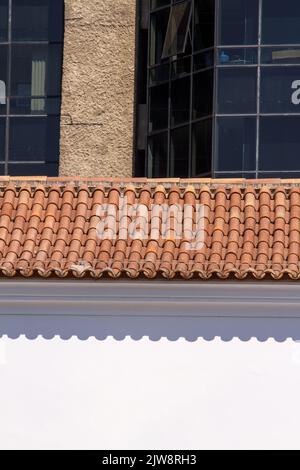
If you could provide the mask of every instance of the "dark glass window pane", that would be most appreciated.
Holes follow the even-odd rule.
[[[214,45],[214,37],[215,7],[215,0],[195,0],[195,8],[194,33],[194,50],[206,49]]]
[[[59,96],[61,84],[61,45],[55,45],[45,46],[43,45],[16,45],[12,47],[12,77],[11,92],[12,96]]]
[[[1,45],[0,45],[0,114],[5,114],[6,110],[6,105],[7,85],[7,46]]]
[[[214,64],[214,50],[207,50],[209,51],[202,52],[194,55],[194,71],[198,71],[205,68],[212,67]]]
[[[150,178],[163,177],[167,177],[168,152],[168,133],[162,133],[149,138],[148,153],[148,174]]]
[[[151,9],[153,9],[165,6],[170,4],[171,2],[171,0],[151,0]]]
[[[215,172],[214,177],[215,178],[219,178],[226,179],[230,178],[231,180],[234,179],[244,178],[249,179],[256,179],[256,173],[244,172],[239,171],[237,172]]]
[[[10,160],[23,162],[38,161],[54,162],[58,160],[59,144],[59,117],[48,117],[46,118],[10,118]]]
[[[63,0],[13,0],[12,17],[12,37],[13,41],[33,41],[42,40],[60,42],[62,41],[63,27]]]
[[[187,1],[179,3],[172,6],[169,19],[168,26],[163,49],[162,58],[164,58],[182,53],[185,51],[187,36],[190,20],[191,6],[191,2]]]
[[[194,74],[193,89],[193,119],[197,119],[202,117],[208,115],[212,114],[213,104],[213,70],[207,70],[207,71]]]
[[[191,73],[191,57],[185,57],[173,62],[172,63],[172,78],[178,78],[182,77]]]
[[[25,115],[23,114],[36,115],[44,114],[51,115],[59,115],[60,111],[60,98],[10,98],[10,114],[15,115]]]
[[[219,45],[246,45],[257,44],[258,40],[258,0],[220,0],[219,23]]]
[[[256,153],[256,117],[224,117],[217,120],[217,139],[215,165],[215,171],[229,172],[236,171],[255,171]]]
[[[169,80],[169,76],[170,64],[166,63],[168,64],[164,64],[157,66],[156,66],[150,69],[150,85],[152,85],[162,83]]]
[[[179,177],[183,178],[188,176],[189,158],[189,126],[188,126],[172,131],[171,136],[171,143],[170,166],[170,177]]]
[[[291,179],[300,178],[300,171],[296,172],[259,172],[258,174],[258,178],[273,178],[271,179],[277,178],[284,179],[286,178]]]
[[[150,65],[152,65],[160,63],[165,40],[168,23],[170,9],[166,8],[151,15],[150,26]]]
[[[5,135],[6,123],[6,119],[4,118],[0,118],[0,159],[1,161],[5,160]]]
[[[218,96],[217,101],[218,109],[218,113],[230,114],[243,113],[256,113],[257,103],[256,105],[257,85],[257,68],[247,67],[243,68],[220,68],[218,71]]]
[[[257,64],[257,48],[223,48],[218,50],[218,65],[246,65]]]
[[[149,95],[150,103],[150,113],[149,130],[150,132],[161,129],[167,128],[168,124],[168,113],[169,91],[169,84],[152,87],[150,90],[150,97]]]
[[[171,125],[177,125],[185,122],[189,120],[190,116],[190,77],[178,80],[172,82],[171,87]]]
[[[8,26],[8,0],[0,0],[0,41],[5,41],[7,40]]]
[[[290,46],[283,46],[279,47],[265,47],[261,48],[261,62],[265,64],[300,64],[300,47]]]
[[[48,176],[52,177],[58,175],[58,163],[31,164],[21,163],[23,164],[14,163],[16,164],[12,163],[8,165],[8,174],[11,176]]]
[[[299,30],[300,28],[300,4],[299,0],[286,0],[282,1],[264,0],[262,10],[262,44],[300,44]]]
[[[300,67],[262,67],[261,72],[261,93],[260,97],[261,101],[261,113],[300,113]]]
[[[193,125],[192,136],[193,136],[192,145],[192,177],[196,177],[201,176],[210,175],[211,171],[212,155],[212,120],[208,119],[199,122]]]
[[[275,117],[261,117],[260,122],[260,134],[259,157],[259,170],[264,171],[280,171],[285,170],[287,171],[296,170],[300,171],[300,116],[277,116]]]

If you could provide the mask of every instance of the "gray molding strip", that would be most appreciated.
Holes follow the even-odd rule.
[[[192,340],[202,337],[209,339],[219,336],[224,339],[230,339],[235,336],[246,340],[253,336],[264,340],[270,337],[283,340],[289,337],[300,340],[300,283],[287,281],[265,282],[210,281],[206,282],[180,281],[138,281],[122,280],[118,281],[62,280],[43,280],[7,279],[0,281],[0,335],[15,337],[23,334],[30,338],[40,335],[49,338],[57,335],[67,338],[74,335],[84,339],[93,336],[103,339],[110,335],[120,339],[128,335],[134,338],[145,336],[156,339],[163,337],[174,339],[181,337]]]

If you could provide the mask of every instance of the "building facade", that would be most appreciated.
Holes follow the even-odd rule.
[[[179,177],[250,178],[299,177],[300,127],[300,4],[295,0],[283,2],[271,0],[153,0],[89,0],[0,0],[0,174],[13,176],[24,175],[103,177]]]

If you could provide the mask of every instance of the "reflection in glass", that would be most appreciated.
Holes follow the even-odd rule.
[[[190,20],[191,6],[191,2],[186,1],[184,2],[178,3],[172,6],[169,19],[168,26],[163,49],[162,58],[164,58],[179,54],[184,52],[185,50],[186,43]]]
[[[258,40],[258,0],[220,0],[219,21],[219,45],[246,45],[257,44]]]
[[[168,136],[167,132],[155,135],[149,138],[148,153],[148,174],[150,178],[163,177],[167,176],[168,150]]]
[[[10,115],[29,115],[40,114],[55,115],[59,115],[60,111],[60,98],[10,98]]]
[[[215,171],[227,172],[238,171],[255,171],[256,153],[256,117],[223,117],[217,119],[217,141],[215,161]]]
[[[152,65],[160,63],[168,24],[169,14],[170,9],[166,8],[155,13],[151,14],[150,25],[150,58],[149,56],[150,65]]]
[[[211,118],[206,120],[203,120],[193,125],[192,138],[192,174],[196,176],[196,177],[210,175],[211,171],[212,151],[212,122]]]
[[[149,132],[161,129],[167,128],[168,124],[168,105],[169,101],[168,97],[169,89],[169,84],[159,85],[150,89],[149,103],[150,101],[149,122]]]
[[[260,109],[262,113],[300,113],[300,67],[261,67],[261,85],[260,102],[261,106]]]
[[[292,171],[290,170],[300,171],[300,116],[273,116],[271,117],[261,117],[260,121],[259,170],[262,171]]]
[[[282,64],[280,65],[289,64],[300,64],[300,47],[292,46],[283,46],[279,47],[261,47],[261,62],[264,64]]]
[[[246,65],[257,64],[257,48],[223,48],[218,50],[218,65]]]
[[[171,144],[170,167],[170,177],[188,177],[189,159],[189,126],[177,129],[171,132]]]
[[[299,36],[300,14],[300,4],[299,0],[287,0],[281,1],[267,0],[263,0],[262,5],[262,44],[299,44],[300,42]]]
[[[225,114],[252,113],[256,113],[257,79],[257,69],[254,67],[250,67],[246,68],[220,68],[218,71],[218,113]]]
[[[174,126],[185,122],[189,120],[190,116],[190,81],[189,77],[174,81],[173,81],[171,85],[171,125]]]
[[[194,9],[195,9],[194,30],[194,49],[195,51],[208,48],[214,46],[214,37],[215,15],[215,0],[195,0],[195,4]]]
[[[29,47],[25,45],[14,45],[12,48],[12,75],[11,92],[12,96],[60,96],[61,71],[61,45],[32,45]]]

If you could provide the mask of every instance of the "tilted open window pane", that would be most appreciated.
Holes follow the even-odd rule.
[[[162,56],[162,58],[166,58],[172,56],[182,53],[185,51],[191,16],[191,1],[185,1],[172,6],[170,13],[168,25]]]

